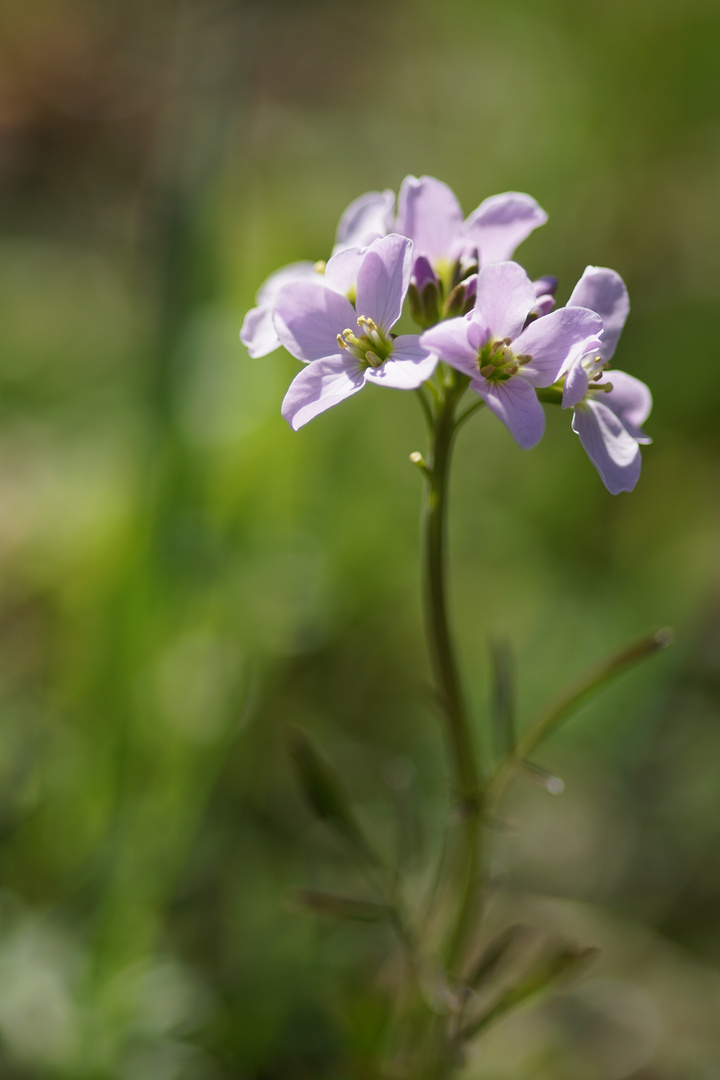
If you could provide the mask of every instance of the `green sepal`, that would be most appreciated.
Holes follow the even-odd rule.
[[[422,326],[424,325],[422,303],[419,292],[415,284],[411,282],[408,289],[407,298],[412,318],[416,323]]]
[[[448,318],[462,315],[465,308],[466,300],[466,289],[464,284],[460,283],[453,288],[445,301],[443,309],[444,317]]]
[[[440,292],[437,284],[433,281],[428,281],[424,287],[421,293],[423,325],[430,327],[435,325],[440,319]]]

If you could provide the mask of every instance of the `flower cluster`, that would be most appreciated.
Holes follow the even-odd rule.
[[[371,383],[398,389],[417,389],[433,377],[441,361],[466,377],[467,385],[507,427],[521,448],[536,446],[544,431],[543,401],[556,401],[573,412],[572,427],[610,493],[633,489],[640,474],[640,445],[650,441],[640,428],[652,408],[649,389],[624,371],[607,372],[629,310],[628,294],[621,277],[611,269],[588,266],[564,307],[555,308],[556,279],[548,276],[533,281],[513,258],[517,246],[548,217],[530,195],[512,192],[488,198],[466,219],[451,188],[435,178],[410,176],[403,181],[396,204],[393,191],[367,193],[351,204],[341,218],[329,261],[293,263],[271,275],[258,292],[257,305],[246,315],[240,337],[253,358],[264,356],[281,345],[306,365],[291,383],[281,411],[294,429]],[[398,335],[392,331],[406,308],[421,333]]]

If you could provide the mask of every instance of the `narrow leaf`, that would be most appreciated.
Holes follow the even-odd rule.
[[[374,865],[379,861],[364,835],[352,811],[348,797],[335,770],[324,758],[308,735],[295,726],[286,730],[285,737],[305,797],[317,816],[336,829],[348,844]]]
[[[492,979],[497,972],[502,966],[512,948],[527,932],[527,928],[521,924],[515,924],[507,927],[496,936],[483,950],[466,982],[468,987],[476,989]]]
[[[563,720],[587,700],[589,696],[622,673],[645,659],[670,646],[674,640],[674,634],[668,627],[644,637],[595,664],[582,675],[570,683],[546,708],[535,721],[519,734],[513,751],[501,762],[490,781],[486,793],[486,803],[490,808],[497,803],[518,764],[531,756],[543,740],[555,730]]]
[[[501,758],[513,751],[515,744],[515,702],[513,654],[509,642],[492,638],[489,642],[489,649],[491,668],[491,696],[490,709],[492,724],[494,747],[497,757]]]
[[[474,1037],[496,1020],[512,1010],[546,993],[557,984],[575,976],[597,957],[599,950],[592,948],[569,947],[565,946],[542,958],[520,982],[503,993],[493,1005],[462,1028],[457,1037],[459,1042],[465,1042]]]
[[[293,894],[295,901],[303,907],[316,914],[342,920],[378,923],[392,921],[392,911],[387,905],[365,900],[336,895],[313,889],[296,889]]]

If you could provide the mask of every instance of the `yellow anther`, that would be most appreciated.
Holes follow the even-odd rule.
[[[362,327],[366,324],[367,320],[365,316],[362,315],[357,318],[357,326]]]
[[[326,264],[325,260],[318,260],[314,265],[314,269],[316,273],[321,274],[325,274]]]
[[[350,328],[346,328],[343,332],[343,336],[346,340],[348,342],[354,338],[353,332]]]
[[[365,354],[366,360],[374,367],[379,367],[383,362],[380,357],[373,352],[369,350]]]
[[[349,348],[347,343],[342,336],[343,335],[337,334],[337,342],[340,348],[345,349]]]

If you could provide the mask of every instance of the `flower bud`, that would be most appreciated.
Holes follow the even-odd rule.
[[[453,317],[461,315],[465,309],[466,299],[466,288],[464,284],[460,283],[454,287],[445,301],[443,312],[445,317]]]

